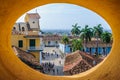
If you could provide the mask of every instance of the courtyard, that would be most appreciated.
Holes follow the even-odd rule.
[[[64,54],[62,53],[61,52],[58,48],[54,47],[45,47],[42,53],[42,64],[41,64],[43,67],[46,74],[53,75],[60,75],[58,76],[63,75],[64,75],[63,70],[64,63],[65,57],[64,59]]]

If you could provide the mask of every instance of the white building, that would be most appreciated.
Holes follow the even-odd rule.
[[[68,54],[72,52],[72,49],[69,44],[66,44],[66,45],[62,43],[59,43],[59,47],[60,51],[61,51],[66,54]]]

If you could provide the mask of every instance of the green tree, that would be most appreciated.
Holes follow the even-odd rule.
[[[86,51],[86,49],[88,41],[91,41],[91,39],[93,36],[93,29],[91,28],[87,25],[85,25],[85,28],[82,28],[80,37],[81,37],[84,42],[84,51]]]
[[[65,34],[62,38],[62,43],[65,44],[65,49],[66,51],[66,46],[69,42],[69,39]]]
[[[101,35],[103,32],[103,27],[100,27],[103,25],[99,24],[98,25],[94,27],[93,32],[94,36],[96,39],[96,47],[97,45],[96,49],[96,53],[95,51],[96,55],[98,55],[98,42],[100,38],[101,40]]]
[[[83,46],[82,44],[82,40],[80,39],[73,39],[72,42],[72,50],[73,52],[77,50],[82,50]]]
[[[76,36],[78,36],[80,33],[80,28],[79,30],[80,26],[79,27],[77,22],[75,25],[72,25],[73,29],[72,27],[71,33]]]
[[[111,41],[111,38],[112,34],[107,31],[106,31],[102,33],[101,38],[104,43],[106,43],[106,50],[105,54],[107,55],[107,43],[108,45]]]

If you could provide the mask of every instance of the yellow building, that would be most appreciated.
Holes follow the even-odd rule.
[[[11,43],[12,45],[17,47],[25,51],[30,52],[35,55],[36,58],[39,62],[40,60],[40,54],[41,48],[40,46],[41,36],[39,35],[40,31],[39,21],[40,17],[38,13],[27,13],[25,16],[25,22],[19,22],[14,24],[12,32]]]

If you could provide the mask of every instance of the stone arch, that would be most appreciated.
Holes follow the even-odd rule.
[[[118,75],[120,71],[120,50],[119,48],[120,44],[119,39],[120,41],[120,27],[118,26],[120,21],[120,8],[119,10],[120,1],[118,0],[108,0],[110,1],[104,0],[63,0],[59,0],[61,1],[55,0],[29,0],[31,1],[25,0],[20,0],[22,1],[16,0],[1,0],[0,3],[0,25],[1,23],[0,30],[0,37],[1,35],[0,44],[0,80],[39,80],[37,79],[46,80],[119,80],[120,76]],[[113,33],[114,40],[113,47],[111,51],[109,56],[101,63],[95,67],[87,71],[77,75],[71,76],[62,76],[64,77],[57,76],[55,77],[46,75],[38,72],[32,69],[20,61],[13,53],[11,46],[10,39],[12,27],[17,18],[27,11],[33,8],[42,5],[47,4],[49,3],[67,3],[76,4],[82,6],[83,6],[96,12],[102,16],[110,25],[112,29]]]

